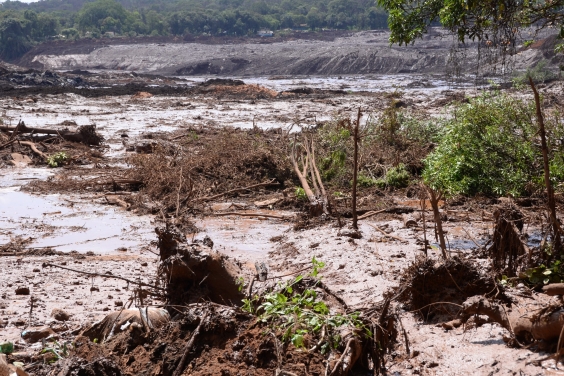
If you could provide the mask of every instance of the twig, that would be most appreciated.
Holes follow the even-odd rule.
[[[247,190],[254,188],[265,186],[275,185],[279,185],[280,184],[274,181],[277,179],[272,179],[271,181],[257,184],[241,188],[238,188],[234,189],[212,196],[197,198],[193,200],[194,202],[209,201],[213,200],[228,194]]]
[[[227,212],[223,213],[216,213],[213,215],[218,216],[228,216],[233,215],[237,216],[250,217],[262,217],[278,219],[290,219],[293,217],[287,216],[281,216],[268,214],[254,213],[250,213],[230,212]]]
[[[48,267],[54,267],[74,272],[86,275],[92,276],[96,276],[108,278],[119,279],[127,282],[132,284],[136,284],[136,285],[149,287],[154,289],[163,291],[167,291],[166,289],[151,285],[143,282],[130,280],[126,278],[118,276],[113,275],[96,273],[92,272],[87,272],[74,269],[49,263],[43,263],[42,266],[43,268]]]
[[[370,226],[382,233],[384,236],[389,237],[396,240],[403,242],[408,242],[408,241],[402,238],[392,235],[388,234],[383,230],[376,226],[371,224],[368,225]]]
[[[352,342],[353,342],[354,338],[350,338],[347,343],[344,351],[339,359],[335,365],[332,371],[329,375],[329,376],[333,376],[336,372],[338,368],[341,364],[345,356],[345,355],[348,351]]]
[[[200,322],[194,331],[184,350],[183,356],[180,361],[173,374],[173,376],[179,376],[183,373],[185,368],[188,355],[192,348],[203,324],[206,320],[209,314],[210,313],[206,312],[201,319]]]
[[[386,209],[384,209],[376,211],[370,211],[358,217],[358,220],[360,220],[368,218],[373,216],[387,211],[391,209],[388,208]]]

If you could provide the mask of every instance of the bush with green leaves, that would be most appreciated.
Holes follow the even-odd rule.
[[[68,159],[68,157],[67,153],[63,152],[59,152],[52,155],[47,158],[47,163],[51,168],[59,167],[66,163]]]
[[[340,330],[348,326],[354,329],[364,330],[368,336],[372,336],[370,332],[359,318],[360,314],[357,312],[349,314],[332,313],[326,303],[318,298],[315,288],[319,280],[319,270],[324,267],[324,263],[312,258],[312,271],[309,275],[305,276],[316,280],[311,287],[302,290],[304,278],[302,275],[279,285],[278,288],[261,296],[256,296],[251,299],[244,300],[243,309],[248,312],[257,315],[259,321],[267,325],[272,332],[280,336],[282,341],[286,344],[291,343],[297,348],[304,348],[307,344],[307,338],[315,336],[321,337],[320,350],[325,353],[339,345],[340,339]]]
[[[518,87],[528,85],[529,83],[529,77],[531,77],[535,83],[543,83],[547,81],[555,79],[558,75],[547,66],[549,61],[545,60],[541,60],[533,67],[528,69],[524,73],[520,74],[513,79],[513,84]]]
[[[386,173],[384,177],[376,181],[376,185],[381,189],[388,188],[398,189],[408,187],[410,179],[410,174],[407,170],[404,164],[400,163],[398,166],[390,168]]]
[[[462,194],[467,195],[481,194],[502,196],[504,195],[519,196],[526,194],[534,187],[538,188],[539,177],[543,175],[541,150],[537,145],[537,130],[534,104],[499,93],[481,95],[467,104],[461,104],[455,107],[450,117],[439,120],[443,128],[438,147],[424,160],[425,168],[422,175],[427,184],[450,195]],[[560,161],[552,160],[559,166]]]

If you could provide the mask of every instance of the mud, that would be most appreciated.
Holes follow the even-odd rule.
[[[103,146],[77,149],[85,161],[50,170],[41,162],[20,169],[9,165],[11,150],[3,150],[0,174],[0,243],[4,243],[0,263],[0,307],[0,341],[13,340],[19,353],[10,360],[24,360],[31,374],[137,374],[148,371],[171,375],[178,365],[186,345],[209,305],[198,303],[184,314],[174,311],[170,325],[146,335],[136,326],[101,345],[77,336],[88,325],[132,302],[132,307],[165,305],[161,297],[145,297],[142,303],[132,283],[109,277],[116,276],[157,286],[159,260],[154,226],[176,221],[184,234],[186,246],[203,243],[207,235],[217,250],[240,268],[247,284],[255,273],[255,262],[266,264],[270,281],[255,281],[253,292],[275,289],[277,282],[310,271],[313,257],[326,263],[320,272],[324,288],[320,290],[334,311],[361,312],[367,317],[412,281],[412,297],[394,306],[393,314],[403,326],[385,357],[388,374],[541,374],[557,363],[529,364],[531,360],[544,356],[544,350],[508,348],[502,338],[511,334],[495,322],[447,331],[429,320],[433,313],[451,321],[456,315],[456,308],[420,313],[426,304],[446,301],[459,305],[467,295],[488,293],[499,287],[488,273],[490,262],[483,254],[483,245],[494,235],[494,210],[505,201],[485,198],[449,200],[440,204],[452,256],[460,258],[452,267],[440,268],[440,254],[432,234],[431,212],[427,210],[426,227],[431,247],[426,268],[417,261],[423,253],[423,222],[416,216],[416,226],[406,228],[402,213],[419,214],[415,186],[393,192],[374,188],[361,190],[361,215],[371,210],[390,209],[360,222],[360,238],[349,227],[350,197],[338,195],[335,206],[338,217],[308,218],[295,192],[295,181],[284,160],[293,131],[318,129],[336,116],[349,116],[360,106],[379,112],[388,105],[395,94],[382,91],[387,81],[365,78],[350,81],[353,87],[340,89],[341,79],[243,80],[243,84],[225,85],[223,81],[201,86],[202,78],[178,85],[191,90],[179,95],[122,95],[119,88],[106,97],[85,97],[68,92],[56,95],[28,93],[1,97],[4,123],[15,125],[21,118],[29,127],[62,127],[66,120],[81,125],[94,124],[105,140]],[[253,318],[232,307],[216,307],[226,303],[215,297],[214,310],[224,316],[205,325],[193,350],[188,353],[186,374],[274,374],[278,369],[297,374],[325,374],[325,355],[288,348],[278,356],[276,343]],[[419,114],[434,116],[447,104],[466,95],[478,95],[479,89],[445,90],[438,83],[431,88],[407,86],[421,77],[405,76],[402,103]],[[75,342],[76,350],[52,366],[40,353],[43,343],[28,344],[21,336],[22,330],[46,325],[59,332],[59,342]],[[542,201],[516,201],[528,222],[524,230],[535,243],[542,223]],[[274,178],[278,186],[245,189],[191,205],[179,204],[179,197],[205,198]],[[150,197],[137,180],[166,173],[167,186]],[[375,158],[421,159],[428,150],[405,144],[407,152],[396,155],[384,149]],[[103,80],[143,80],[128,73],[97,72],[91,80]],[[541,88],[556,107],[563,91],[560,81]],[[60,308],[72,315],[64,328],[50,316],[53,308]],[[153,161],[151,169],[135,170],[134,158]],[[350,374],[365,374],[370,368],[366,358]],[[96,277],[45,265],[54,264],[85,272],[98,273]],[[193,192],[183,187],[190,178],[202,185]],[[159,79],[152,76],[142,85],[143,91]],[[373,82],[380,82],[379,91],[363,90]],[[63,254],[48,255],[30,252],[46,249]],[[16,295],[18,288],[29,288],[30,295]],[[205,285],[204,274],[189,283]],[[47,145],[45,152],[57,152],[57,145]],[[413,297],[420,293],[428,293],[416,302]],[[15,151],[34,156],[23,148]]]

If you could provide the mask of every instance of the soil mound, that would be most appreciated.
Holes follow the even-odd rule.
[[[493,279],[482,274],[474,263],[454,257],[445,261],[439,261],[427,258],[419,258],[405,271],[401,279],[402,291],[398,299],[407,304],[409,310],[419,311],[425,320],[439,319],[444,315],[450,317],[454,316],[459,312],[461,305],[466,299],[475,295],[485,295],[495,291],[496,286]]]

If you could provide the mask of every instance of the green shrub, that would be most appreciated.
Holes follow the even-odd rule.
[[[388,170],[386,174],[383,178],[377,180],[376,184],[380,189],[387,188],[391,188],[395,189],[404,188],[409,185],[410,175],[406,168],[404,164],[399,164],[399,165]]]
[[[68,155],[64,152],[59,152],[52,155],[47,158],[47,164],[51,167],[58,167],[64,164],[68,159]]]
[[[526,193],[528,184],[532,183],[536,178],[542,175],[541,152],[534,144],[536,134],[535,111],[534,106],[503,94],[486,94],[474,99],[468,104],[462,104],[455,108],[452,117],[442,120],[442,135],[438,146],[424,161],[423,179],[434,188],[442,190],[449,195],[461,194],[472,195],[478,194],[519,196]]]
[[[534,67],[526,69],[527,71],[519,75],[513,79],[513,84],[516,86],[529,85],[529,75],[535,83],[543,83],[550,80],[554,79],[558,76],[547,67],[548,61],[546,60],[540,60]]]

